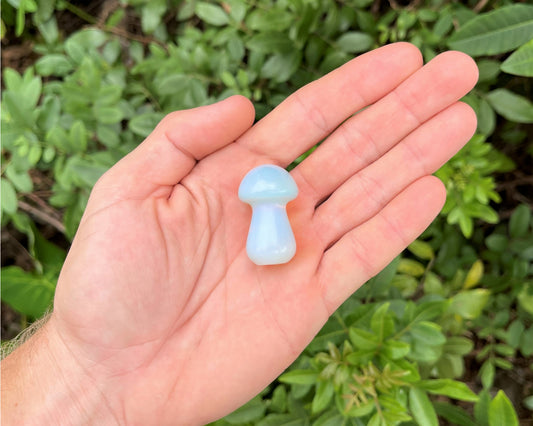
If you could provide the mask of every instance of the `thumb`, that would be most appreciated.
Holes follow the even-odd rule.
[[[173,187],[189,174],[197,161],[233,142],[253,124],[255,114],[253,106],[247,98],[240,96],[233,96],[217,103],[186,110],[173,112],[164,117],[151,134],[134,150],[103,175],[96,185],[91,198],[103,197],[107,201],[130,198],[141,199],[156,195],[160,197],[169,195]]]

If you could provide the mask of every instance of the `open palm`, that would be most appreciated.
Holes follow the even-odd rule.
[[[454,154],[470,137],[476,128],[474,112],[458,100],[472,88],[478,75],[473,61],[461,53],[447,52],[424,66],[417,48],[401,42],[363,55],[298,91],[252,128],[254,112],[250,101],[238,96],[213,105],[169,114],[140,146],[103,176],[96,185],[58,283],[54,312],[50,323],[86,376],[101,392],[117,423],[150,425],[203,424],[225,415],[259,392],[294,360],[339,305],[363,283],[378,272],[425,229],[441,208],[446,194],[441,183],[430,175]],[[291,172],[299,188],[299,197],[287,206],[297,245],[296,255],[287,265],[257,266],[246,257],[245,242],[252,210],[237,198],[238,183],[251,168],[266,163],[284,167],[321,140],[322,144]]]

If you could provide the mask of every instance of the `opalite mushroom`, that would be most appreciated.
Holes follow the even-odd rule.
[[[296,243],[286,211],[286,204],[297,196],[298,189],[291,175],[283,168],[273,165],[263,165],[253,169],[243,178],[238,191],[239,198],[252,206],[252,217],[246,244],[248,257],[257,265],[270,265],[287,263],[294,255],[296,251]]]

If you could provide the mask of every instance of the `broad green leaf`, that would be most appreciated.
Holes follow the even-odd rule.
[[[293,48],[293,44],[291,40],[287,38],[284,34],[276,32],[270,32],[266,33],[260,33],[251,37],[247,42],[246,45],[250,50],[255,51],[262,53],[287,52],[291,51]]]
[[[508,247],[509,241],[506,235],[498,234],[495,233],[490,235],[485,239],[485,243],[489,249],[498,253],[503,253]]]
[[[532,213],[530,207],[524,204],[520,204],[515,210],[511,216],[509,223],[509,232],[511,237],[515,238],[524,237],[528,231],[531,220]]]
[[[124,117],[123,111],[119,107],[111,106],[101,106],[94,104],[93,111],[97,121],[103,124],[111,124],[120,122]]]
[[[412,386],[409,391],[409,407],[412,415],[419,425],[428,426],[438,426],[439,424],[435,410],[429,398],[424,390]]]
[[[11,183],[6,179],[0,177],[0,187],[1,207],[2,211],[5,211],[6,213],[13,214],[17,211],[18,205],[17,197],[16,192]]]
[[[446,353],[463,356],[469,353],[473,349],[474,343],[469,339],[465,337],[457,336],[448,337],[448,338],[443,348],[444,352]]]
[[[295,413],[289,414],[269,414],[254,425],[256,426],[307,426],[308,424],[307,419]]]
[[[435,255],[432,247],[428,243],[421,240],[415,240],[406,248],[416,256],[424,260],[429,260],[433,259]]]
[[[28,171],[24,170],[20,171],[16,169],[13,165],[13,163],[9,163],[5,169],[5,175],[13,185],[18,191],[27,193],[32,191],[33,187],[33,183],[28,173]],[[4,200],[2,198],[2,205],[4,204]],[[3,186],[2,191],[3,193]],[[15,199],[16,201],[16,194]]]
[[[533,103],[528,99],[520,95],[518,95],[504,88],[499,88],[487,94],[487,99],[496,112],[508,120],[519,123],[533,123]]]
[[[254,31],[264,32],[269,31],[275,31],[282,32],[290,26],[294,21],[294,16],[289,11],[276,7],[269,9],[254,9],[246,18],[247,27]]]
[[[441,331],[441,327],[437,324],[432,322],[426,321],[422,321],[414,324],[411,328],[410,332],[413,338],[419,340],[425,344],[435,346],[444,344],[446,342],[446,338]]]
[[[482,14],[469,21],[461,28],[449,39],[448,44],[450,48],[462,51],[472,56],[493,55],[507,52],[520,46],[531,39],[533,31],[533,6],[524,4],[515,4],[498,8],[490,12]]]
[[[335,408],[329,410],[320,416],[317,420],[313,422],[313,426],[338,426],[343,424],[344,419],[341,413]]]
[[[532,355],[533,353],[533,326],[532,326],[522,334],[522,336],[520,344],[520,349],[523,355],[528,356]]]
[[[325,409],[329,404],[334,394],[334,389],[333,382],[328,380],[329,381],[320,381],[317,386],[315,395],[312,402],[311,409],[312,413],[317,413]]]
[[[488,417],[489,407],[491,400],[490,394],[489,394],[488,390],[482,390],[479,394],[479,400],[475,403],[474,408],[474,416],[477,423],[481,426],[489,426],[489,422]]]
[[[229,23],[229,18],[225,11],[220,6],[213,4],[205,2],[197,2],[195,8],[195,12],[198,17],[204,21],[212,25],[219,26],[225,25]]]
[[[418,383],[417,386],[422,388],[433,394],[444,395],[458,400],[467,401],[477,401],[478,397],[465,383],[449,379],[435,379],[433,380],[423,380]]]
[[[118,130],[112,125],[107,125],[98,123],[96,130],[96,135],[99,141],[103,144],[108,147],[117,147],[120,143],[120,130]]]
[[[9,91],[4,91],[2,101],[5,108],[6,106],[8,111],[13,120],[17,122],[17,125],[24,126],[32,128],[34,124],[33,117],[29,108],[26,107],[21,100],[19,95],[13,92]]]
[[[70,141],[72,147],[75,152],[85,152],[87,148],[87,131],[84,124],[82,120],[76,120],[70,129],[69,133],[69,137]]]
[[[466,276],[465,280],[463,284],[463,289],[467,290],[476,286],[477,286],[483,275],[484,270],[484,266],[482,261],[478,259],[473,264]]]
[[[62,54],[49,54],[39,59],[35,64],[35,66],[37,73],[43,76],[48,76],[52,75],[57,76],[63,76],[70,72],[73,68],[73,66],[66,56]]]
[[[264,414],[266,410],[266,406],[261,397],[257,396],[244,405],[239,408],[224,418],[228,423],[233,424],[237,424],[239,425],[244,423],[253,422],[263,418]]]
[[[398,272],[409,275],[415,277],[419,277],[423,275],[425,271],[425,266],[419,262],[412,259],[402,258],[398,265]]]
[[[453,296],[451,304],[449,309],[450,313],[458,314],[460,316],[466,319],[473,319],[478,317],[489,300],[490,291],[486,289],[476,289],[472,290],[463,291]]]
[[[489,426],[519,426],[517,415],[511,402],[502,390],[499,390],[495,398],[491,402],[489,406]]]
[[[2,289],[2,300],[10,305],[18,311],[33,318],[38,318],[43,315],[52,302],[55,289],[55,284],[43,276],[41,276],[23,271],[21,268],[15,266],[3,267],[1,271]]]
[[[281,383],[296,384],[313,384],[317,382],[319,374],[317,372],[310,370],[293,370],[288,372],[281,375],[278,379]]]
[[[100,87],[95,102],[96,105],[103,106],[109,106],[117,104],[120,100],[122,95],[122,88],[117,85],[105,85]]]
[[[372,316],[370,325],[372,330],[377,336],[378,341],[381,342],[388,336],[394,332],[394,324],[393,320],[391,316],[388,312],[390,305],[391,304],[387,302],[382,304],[374,313]]]
[[[286,387],[282,385],[278,385],[274,390],[272,394],[272,397],[270,401],[269,410],[272,411],[282,413],[286,411],[287,405],[287,394]]]
[[[533,284],[529,283],[524,284],[517,297],[519,303],[522,308],[533,316]]]
[[[354,327],[350,327],[349,332],[349,337],[352,344],[356,347],[365,350],[372,350],[376,348],[379,343],[378,337],[376,334]]]
[[[284,53],[278,53],[271,56],[264,64],[261,70],[261,77],[273,80],[280,83],[288,81],[298,68],[301,62],[301,52],[294,50],[293,51]]]
[[[400,359],[404,357],[409,353],[411,348],[409,344],[405,342],[401,341],[393,340],[387,340],[383,345],[383,351],[386,356],[391,359],[394,360]]]
[[[343,34],[337,39],[336,44],[339,49],[344,52],[349,53],[359,53],[364,52],[370,50],[374,43],[373,37],[366,33],[362,32],[357,32],[347,32]]]
[[[151,133],[162,118],[165,114],[152,112],[137,115],[128,122],[128,126],[130,130],[134,133],[143,137],[147,137]]]
[[[523,405],[531,411],[533,411],[533,395],[531,395],[523,400]]]
[[[148,2],[146,2],[142,9],[141,14],[141,25],[144,32],[149,34],[153,33],[161,22],[161,20],[167,9],[166,0],[151,0]]]
[[[510,55],[501,65],[501,70],[507,73],[527,77],[533,77],[533,39],[532,39]]]
[[[465,410],[457,406],[447,403],[438,401],[433,404],[436,412],[439,416],[444,418],[451,424],[459,426],[479,426],[473,421]]]

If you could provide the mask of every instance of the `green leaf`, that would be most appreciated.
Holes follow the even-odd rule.
[[[480,369],[479,374],[484,389],[490,389],[492,386],[494,381],[495,369],[494,363],[492,359],[487,359],[483,364]]]
[[[484,270],[484,266],[482,261],[478,259],[473,264],[466,276],[465,280],[463,284],[463,289],[467,290],[476,286],[482,278]]]
[[[448,44],[450,48],[462,51],[472,56],[493,55],[507,52],[517,47],[530,40],[533,30],[533,6],[522,4],[515,4],[498,8],[490,12],[480,15],[469,21],[449,39]]]
[[[415,240],[406,248],[416,256],[424,260],[429,260],[433,259],[435,255],[433,249],[430,244],[421,240]]]
[[[447,420],[451,424],[459,426],[478,426],[463,409],[457,406],[447,403],[438,401],[434,403],[434,407],[437,414]]]
[[[261,69],[261,77],[269,79],[280,83],[288,81],[297,70],[301,62],[301,52],[294,50],[289,52],[275,54],[268,58]]]
[[[122,95],[122,88],[117,85],[105,85],[100,87],[95,102],[96,105],[101,106],[109,106],[117,104],[120,100]]]
[[[264,32],[269,31],[275,31],[282,32],[288,28],[294,21],[294,16],[286,10],[280,8],[274,7],[270,9],[254,9],[246,18],[246,24],[248,28],[254,31]]]
[[[356,347],[360,349],[367,350],[372,350],[376,348],[379,343],[378,337],[373,333],[354,327],[350,327],[349,332],[349,337],[352,344]]]
[[[362,32],[357,32],[347,32],[343,34],[337,39],[336,44],[339,49],[344,52],[349,53],[359,53],[367,51],[371,49],[374,43],[374,39],[369,34]]]
[[[313,384],[317,382],[319,374],[317,372],[310,370],[292,370],[288,372],[281,375],[278,379],[281,383],[296,384]]]
[[[221,7],[217,5],[205,2],[197,2],[195,8],[195,12],[198,17],[204,21],[212,25],[219,26],[225,25],[229,23],[229,18],[225,11]]]
[[[489,392],[486,390],[484,390],[479,393],[479,400],[475,403],[474,408],[474,415],[475,419],[480,426],[489,426],[488,413],[491,400]]]
[[[489,406],[489,426],[519,426],[517,415],[511,402],[502,390],[499,390],[495,398],[491,402]]]
[[[35,64],[35,66],[37,73],[43,76],[48,76],[52,75],[57,76],[63,76],[69,73],[73,68],[73,66],[66,56],[62,54],[49,54],[39,59]]]
[[[16,192],[11,183],[6,179],[0,177],[0,189],[1,205],[2,211],[5,211],[6,213],[13,214],[17,211],[18,206],[18,202]]]
[[[522,334],[522,336],[520,344],[520,349],[523,355],[528,356],[532,355],[533,353],[533,326],[532,326]]]
[[[388,340],[384,343],[383,348],[384,354],[391,359],[395,360],[403,358],[410,352],[411,348],[409,344],[405,342],[401,341],[393,340]]]
[[[10,305],[18,311],[33,318],[40,318],[52,303],[55,288],[55,284],[44,277],[26,272],[20,268],[15,266],[3,267],[1,271],[2,289],[2,300]]]
[[[458,314],[460,316],[466,319],[474,319],[478,317],[489,300],[490,291],[486,289],[475,289],[473,290],[463,291],[455,295],[452,299],[451,304],[449,309],[450,313]]]
[[[409,275],[415,277],[419,277],[423,275],[426,269],[424,265],[417,261],[410,259],[406,258],[402,258],[398,265],[398,272]]]
[[[160,113],[151,112],[137,115],[128,122],[128,126],[130,130],[134,133],[143,137],[147,137],[153,130],[159,122],[163,118],[164,114]]]
[[[70,129],[69,134],[69,139],[72,147],[75,152],[85,152],[87,148],[87,132],[84,123],[80,120],[76,120]]]
[[[381,342],[390,335],[394,332],[394,324],[393,320],[391,316],[388,312],[390,305],[389,301],[381,305],[374,313],[372,316],[370,325],[372,330],[377,336],[378,341]]]
[[[526,236],[531,220],[532,213],[530,207],[524,204],[520,204],[515,210],[511,216],[509,223],[509,232],[512,238],[517,238]]]
[[[313,414],[317,413],[325,409],[329,404],[334,394],[334,387],[332,381],[320,381],[317,386],[315,395],[312,402],[311,409]]]
[[[501,65],[501,70],[507,73],[527,77],[533,77],[533,39],[532,39],[510,55]]]
[[[256,421],[263,418],[266,410],[266,406],[262,401],[261,397],[257,396],[244,405],[239,408],[224,418],[228,423],[233,424],[241,424]]]
[[[16,169],[13,165],[13,163],[9,163],[5,169],[5,175],[18,191],[27,193],[32,191],[33,187],[33,183],[27,171],[25,170],[20,171]],[[2,205],[4,204],[4,200],[2,198]],[[4,188],[2,186],[2,193]]]
[[[465,337],[457,336],[453,336],[448,338],[443,348],[444,352],[455,355],[463,356],[467,354],[472,350],[474,345],[472,341]]]
[[[533,123],[533,103],[525,97],[516,94],[506,89],[500,88],[488,93],[487,99],[496,112],[508,120],[519,123]]]
[[[416,387],[411,387],[409,391],[409,405],[410,411],[413,417],[418,423],[419,425],[430,426],[438,426],[439,424],[435,410],[429,398],[424,390]]]
[[[478,397],[465,383],[449,379],[436,379],[432,380],[422,380],[416,385],[422,388],[433,394],[444,395],[458,400],[467,401],[477,401]]]
[[[143,6],[141,13],[141,24],[143,32],[150,34],[153,33],[161,22],[161,19],[167,9],[167,4],[166,0],[151,0]]]
[[[293,49],[293,44],[291,40],[287,38],[285,34],[274,32],[270,32],[266,33],[260,33],[251,37],[247,42],[246,45],[250,50],[262,53],[289,52]]]
[[[101,106],[94,104],[93,111],[97,121],[103,124],[111,124],[116,123],[121,121],[124,117],[123,111],[119,107],[111,106]]]
[[[446,342],[446,338],[441,331],[441,327],[437,324],[432,322],[422,321],[414,324],[411,328],[410,332],[414,339],[420,340],[424,344],[435,346],[444,344]]]

